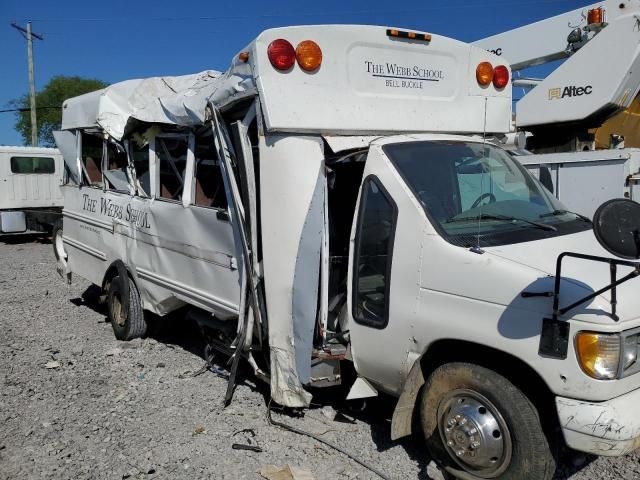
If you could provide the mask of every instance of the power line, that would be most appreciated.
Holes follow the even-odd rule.
[[[13,109],[4,109],[0,110],[0,113],[19,112],[24,112],[32,110],[29,108],[15,108]],[[36,107],[36,110],[51,109],[62,109],[62,107],[60,106],[44,106],[42,107]]]

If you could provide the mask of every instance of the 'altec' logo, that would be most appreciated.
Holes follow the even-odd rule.
[[[567,97],[575,97],[585,95],[589,95],[592,93],[593,89],[591,85],[588,85],[583,87],[569,86],[562,88],[553,88],[548,90],[549,100],[557,99],[561,99]]]

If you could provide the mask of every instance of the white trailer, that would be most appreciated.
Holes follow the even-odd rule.
[[[640,149],[621,149],[599,150],[576,153],[562,153],[527,155],[517,156],[518,161],[529,170],[566,206],[579,214],[592,218],[598,207],[608,200],[619,198],[626,198],[640,202]]]
[[[627,280],[640,273],[635,263],[614,259],[597,242],[589,222],[570,212],[505,151],[484,139],[509,132],[511,124],[510,71],[495,54],[442,36],[372,26],[307,26],[266,30],[234,57],[229,71],[127,81],[69,100],[63,106],[63,129],[56,138],[71,174],[64,189],[64,249],[58,268],[66,275],[78,274],[103,288],[115,336],[124,340],[145,334],[144,310],[163,315],[184,307],[203,327],[210,349],[231,355],[228,401],[233,390],[238,362],[245,358],[257,376],[270,382],[272,400],[287,407],[307,407],[314,388],[341,383],[341,369],[350,366],[358,373],[348,398],[363,398],[383,391],[399,398],[393,417],[392,438],[408,436],[418,418],[431,454],[446,471],[459,478],[551,479],[555,467],[550,445],[559,430],[570,447],[597,454],[622,455],[639,446],[640,423],[634,410],[640,399],[637,351],[640,338],[640,299]],[[627,276],[605,289],[599,287],[617,276],[616,270]],[[577,262],[572,250],[592,255]]]
[[[0,234],[24,233],[28,231],[51,232],[57,225],[61,226],[63,198],[60,188],[64,179],[64,164],[62,155],[57,149],[51,148],[8,146],[0,146]]]

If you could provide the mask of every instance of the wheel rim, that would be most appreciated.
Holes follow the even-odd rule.
[[[448,453],[455,462],[467,472],[483,478],[495,478],[504,472],[509,465],[512,454],[512,444],[510,432],[503,417],[493,403],[482,395],[474,391],[464,389],[450,392],[443,398],[438,407],[438,427],[442,441]]]
[[[122,306],[120,295],[115,292],[112,299],[112,313],[113,321],[120,327],[124,327],[126,322],[126,315]]]
[[[58,255],[58,258],[62,259],[66,259],[67,257],[64,247],[62,232],[61,230],[58,230],[55,235],[54,242],[55,248]]]

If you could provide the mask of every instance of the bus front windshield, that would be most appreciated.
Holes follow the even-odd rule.
[[[570,212],[535,178],[505,151],[491,144],[459,141],[417,141],[412,142],[388,144],[383,147],[384,152],[409,186],[432,222],[447,241],[462,247],[488,247],[523,242],[583,231],[591,228],[590,220]]]

